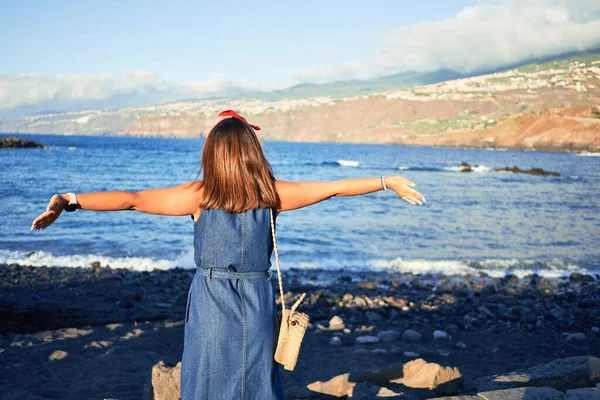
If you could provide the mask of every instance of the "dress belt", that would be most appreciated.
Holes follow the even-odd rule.
[[[270,279],[273,273],[270,269],[265,271],[247,272],[238,272],[225,270],[218,268],[209,268],[197,267],[196,272],[209,278],[209,280],[212,278],[240,279],[258,279],[265,278]]]

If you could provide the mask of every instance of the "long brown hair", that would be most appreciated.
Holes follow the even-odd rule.
[[[253,128],[247,123],[235,118],[228,118],[219,122],[210,132],[205,142],[202,155],[201,170],[203,174],[203,193],[199,208],[208,209],[219,209],[234,213],[238,213],[257,208],[279,207],[280,201],[275,186],[275,179],[272,169],[263,152],[261,144]]]

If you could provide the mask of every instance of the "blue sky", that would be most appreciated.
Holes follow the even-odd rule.
[[[228,96],[278,89],[306,82],[318,83],[350,79],[366,79],[408,71],[429,72],[444,68],[463,73],[471,73],[498,68],[527,60],[570,52],[600,48],[600,0],[534,0],[354,1],[273,1],[231,2],[226,5],[216,1],[64,1],[28,1],[0,0],[0,118],[20,116],[52,110],[63,111],[87,108],[112,108],[189,98]]]
[[[287,70],[313,65],[330,65],[365,58],[373,41],[388,28],[428,21],[436,21],[451,17],[467,5],[467,1],[313,1],[234,1],[228,6],[216,1],[2,1],[2,22],[0,26],[0,37],[10,39],[0,41],[0,54],[4,54],[0,69],[3,74],[31,73],[44,74],[71,73],[118,73],[129,70],[150,70],[169,80],[185,80],[202,79],[216,72],[244,79],[267,81],[285,79]]]

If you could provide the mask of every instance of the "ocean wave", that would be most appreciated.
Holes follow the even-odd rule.
[[[340,166],[349,167],[357,167],[360,165],[360,161],[350,160],[339,159],[341,160],[337,160],[337,162]]]
[[[386,270],[403,273],[445,275],[476,275],[480,273],[484,273],[491,277],[500,278],[510,274],[523,278],[528,275],[536,274],[542,277],[551,278],[564,278],[575,272],[586,274],[599,273],[600,271],[592,271],[567,261],[556,259],[545,261],[506,259],[466,260],[447,260],[405,259],[399,257],[392,259],[383,259],[343,260],[335,259],[297,260],[282,264],[281,268],[285,270],[291,267],[306,270],[316,269],[331,270],[344,269],[358,271]],[[103,266],[109,265],[113,268],[122,268],[139,271],[166,270],[178,267],[188,269],[195,269],[194,253],[192,248],[173,260],[159,259],[153,259],[149,257],[109,257],[101,255],[55,255],[42,251],[31,252],[0,250],[0,264],[14,264],[38,267],[44,266],[53,267],[87,267],[94,262],[98,262]]]
[[[580,153],[577,153],[577,156],[585,156],[600,157],[600,152],[584,152]]]
[[[390,260],[375,260],[370,266],[375,269],[387,269],[402,272],[418,274],[463,275],[483,272],[490,276],[499,278],[509,275],[515,275],[520,278],[534,274],[548,278],[557,278],[568,277],[572,272],[591,273],[587,269],[566,261],[555,259],[547,261],[520,260],[512,259],[489,259],[481,261],[469,260],[462,261],[446,260],[405,260],[401,258]]]
[[[166,260],[162,259],[156,260],[149,257],[109,257],[101,255],[55,255],[42,251],[28,252],[18,251],[0,250],[0,264],[14,264],[38,267],[42,266],[55,267],[87,267],[93,262],[98,262],[103,266],[109,265],[113,268],[123,268],[140,271],[150,271],[155,269],[164,270],[170,269],[178,266],[177,261]]]

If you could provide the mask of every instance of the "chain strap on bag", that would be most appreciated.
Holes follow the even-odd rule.
[[[280,318],[280,326],[276,350],[274,355],[275,361],[283,365],[284,369],[290,371],[294,370],[297,362],[302,341],[309,322],[309,318],[307,314],[295,310],[305,297],[307,293],[303,293],[290,309],[286,309],[285,303],[283,286],[276,240],[273,211],[270,207],[270,218],[276,264],[277,269],[282,311]]]

